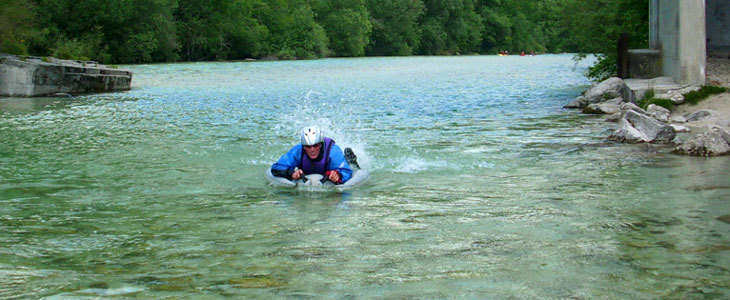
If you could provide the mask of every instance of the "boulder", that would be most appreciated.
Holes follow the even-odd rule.
[[[668,120],[670,114],[669,110],[663,107],[652,104],[650,104],[647,108],[646,112],[648,113],[646,114],[660,121],[665,123],[669,121]]]
[[[639,113],[639,114],[648,115],[646,111],[636,105],[636,104],[629,102],[625,103],[620,104],[620,118],[623,118],[626,114],[627,112],[632,111]]]
[[[595,104],[589,104],[588,106],[584,107],[582,112],[588,114],[613,114],[618,113],[621,111],[620,106],[616,104],[604,103],[599,103]]]
[[[686,123],[687,121],[687,119],[683,116],[671,116],[669,120],[670,122],[677,123]]]
[[[716,126],[713,130],[703,133],[697,135],[688,141],[676,147],[674,153],[695,156],[717,156],[730,154],[730,146],[723,135],[724,130],[720,129]]]
[[[584,96],[580,96],[575,99],[575,100],[568,104],[564,106],[563,107],[563,108],[574,109],[579,109],[584,107],[588,104]]]
[[[712,131],[718,132],[723,138],[726,142],[726,143],[730,144],[730,133],[721,127],[716,125],[713,125],[710,127]]]
[[[669,143],[675,138],[676,134],[674,128],[664,123],[658,121],[651,117],[633,110],[627,110],[619,123],[619,127],[614,133],[609,136],[609,140],[632,143],[640,142],[661,143]]]
[[[684,116],[688,122],[698,121],[704,119],[716,116],[718,114],[717,113],[711,110],[706,109],[702,109],[689,114],[688,114]]]
[[[631,143],[646,142],[647,139],[645,135],[640,132],[627,120],[623,118],[619,120],[619,128],[612,134],[607,139],[622,142]]]
[[[607,101],[619,97],[623,94],[622,92],[626,87],[626,85],[622,79],[617,77],[612,77],[592,87],[586,92],[584,96],[585,100],[589,103],[598,103]]]
[[[688,127],[680,125],[672,124],[670,124],[671,127],[674,128],[675,132],[679,132],[683,133],[690,132],[690,130]]]
[[[612,114],[607,117],[606,117],[605,121],[608,122],[617,122],[622,119],[622,114],[621,112],[617,112],[617,113]]]

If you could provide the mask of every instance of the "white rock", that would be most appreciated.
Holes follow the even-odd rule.
[[[680,125],[672,124],[669,125],[677,132],[684,132],[682,133],[690,132],[690,129],[688,127]]]
[[[584,97],[588,103],[596,103],[603,102],[619,97],[623,94],[622,92],[626,87],[624,82],[621,78],[613,77],[606,80],[591,88],[585,93]]]
[[[652,104],[650,104],[647,108],[647,114],[652,117],[662,122],[668,122],[668,119],[670,112],[669,110],[663,107]]]
[[[628,110],[620,121],[619,128],[608,139],[623,142],[650,142],[667,143],[672,141],[676,135],[674,128],[651,117],[632,110]]]

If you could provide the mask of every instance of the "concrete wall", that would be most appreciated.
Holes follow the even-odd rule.
[[[650,5],[650,14],[655,13],[650,16],[650,30],[656,30],[650,34],[650,44],[662,51],[663,59],[662,69],[664,75],[672,78],[676,83],[697,85],[705,83],[706,46],[705,13],[705,2],[700,0],[651,0]]]
[[[708,54],[726,57],[730,56],[730,1],[726,0],[706,0],[706,19],[707,41],[707,50]]]
[[[0,96],[11,96],[28,97],[52,95],[58,93],[75,94],[127,90],[131,89],[132,72],[127,70],[109,68],[92,62],[82,62],[53,59],[55,58],[44,59],[36,57],[22,58],[10,55],[0,55]]]

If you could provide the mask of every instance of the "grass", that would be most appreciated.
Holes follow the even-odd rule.
[[[638,102],[638,106],[645,110],[647,109],[649,105],[653,104],[671,110],[674,108],[674,102],[667,99],[655,98],[655,93],[653,89],[648,89],[644,95]]]
[[[638,101],[637,105],[641,108],[645,110],[647,109],[649,105],[653,104],[671,110],[674,108],[674,102],[670,100],[666,99],[655,98],[655,93],[653,89],[648,89],[645,93],[643,97]]]
[[[703,85],[698,91],[694,91],[684,94],[685,102],[694,105],[714,94],[718,94],[728,92],[728,88],[716,86],[707,85]]]
[[[683,94],[686,103],[694,105],[707,98],[711,95],[728,92],[728,88],[708,85],[703,85],[698,91],[694,91]],[[637,105],[643,109],[646,109],[651,104],[663,107],[670,110],[674,109],[674,102],[670,100],[666,99],[655,98],[655,93],[653,89],[649,89],[638,102]]]

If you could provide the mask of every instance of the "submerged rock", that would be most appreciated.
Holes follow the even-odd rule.
[[[730,214],[726,214],[728,215],[724,215],[717,218],[717,220],[718,220],[725,223],[730,224]]]

